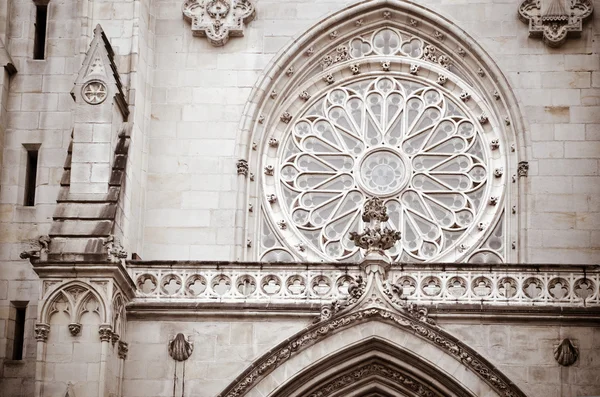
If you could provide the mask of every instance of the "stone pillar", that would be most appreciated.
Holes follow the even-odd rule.
[[[128,343],[119,340],[118,345],[119,368],[118,393],[118,397],[122,397],[123,393],[122,390],[123,386],[124,366],[128,351]]]
[[[106,383],[107,365],[108,355],[108,351],[112,337],[113,333],[112,326],[107,324],[103,324],[99,326],[99,334],[101,342],[100,372],[99,377],[99,390],[98,397],[105,397]]]
[[[45,377],[45,364],[47,341],[50,330],[50,324],[38,323],[35,326],[35,337],[37,341],[36,361],[35,384],[35,397],[42,397],[43,393]]]

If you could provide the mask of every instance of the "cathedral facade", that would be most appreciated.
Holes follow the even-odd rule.
[[[571,397],[600,395],[600,23],[589,0],[0,0],[0,311],[0,395],[47,397],[225,397],[350,396]]]

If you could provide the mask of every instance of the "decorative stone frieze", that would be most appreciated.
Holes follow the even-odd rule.
[[[590,18],[593,12],[593,0],[526,0],[521,3],[518,11],[520,20],[529,25],[529,37],[540,38],[550,47],[558,47],[562,45],[568,37],[579,37],[583,29],[583,22]]]
[[[555,266],[533,269],[527,265],[512,265],[508,268],[491,267],[487,264],[470,264],[468,269],[454,268],[450,269],[447,264],[428,264],[427,268],[409,264],[393,265],[388,271],[388,282],[401,292],[401,300],[421,305],[435,305],[440,306],[462,303],[480,304],[491,307],[507,304],[514,308],[537,306],[550,307],[554,306],[567,307],[600,306],[600,271],[597,267],[581,268],[562,268]],[[242,268],[220,268],[195,264],[185,267],[145,268],[141,265],[129,264],[131,275],[137,287],[137,296],[145,301],[181,301],[214,302],[217,298],[221,302],[235,304],[242,300],[249,302],[267,302],[271,300],[281,300],[295,304],[304,302],[321,303],[325,300],[345,301],[352,293],[352,284],[359,281],[354,277],[361,272],[359,265],[346,264],[343,270],[320,263],[280,267],[275,263],[267,267],[260,263],[248,263]],[[279,289],[268,293],[259,287],[246,295],[236,287],[225,290],[213,287],[219,285],[219,280],[230,280],[234,286],[249,273],[253,274],[256,285],[276,285]],[[175,291],[167,291],[159,287],[173,276],[180,280]],[[299,245],[298,252],[306,248]]]
[[[184,334],[178,333],[173,339],[169,341],[168,347],[169,355],[176,361],[184,361],[188,359],[191,355],[194,349],[193,345]]]
[[[183,4],[182,10],[184,19],[191,23],[191,28],[194,36],[206,37],[213,46],[222,46],[226,44],[230,37],[240,37],[244,36],[245,26],[255,18],[255,7],[251,0],[186,0]]]

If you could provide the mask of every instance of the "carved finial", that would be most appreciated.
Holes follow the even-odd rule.
[[[353,232],[350,233],[350,239],[358,247],[367,250],[367,254],[370,252],[381,252],[392,248],[401,238],[401,233],[387,228],[381,228],[381,223],[388,221],[387,209],[380,198],[375,197],[366,200],[363,211],[362,220],[370,225],[361,233]]]
[[[169,341],[168,348],[169,354],[174,360],[179,361],[184,361],[188,359],[191,355],[193,351],[193,344],[186,338],[184,334],[178,333],[175,338]]]
[[[556,361],[562,366],[571,366],[577,361],[579,354],[577,347],[575,347],[570,339],[566,338],[555,348],[554,352],[554,356]]]

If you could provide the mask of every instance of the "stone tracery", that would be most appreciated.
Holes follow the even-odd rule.
[[[473,140],[477,140],[482,154],[469,167],[483,170],[485,175],[467,175],[455,179],[469,180],[471,191],[459,191],[449,188],[449,193],[463,195],[478,193],[476,206],[470,196],[464,208],[454,210],[470,212],[474,216],[466,226],[463,222],[464,238],[439,231],[433,241],[420,241],[411,250],[400,244],[393,257],[399,261],[507,261],[516,256],[517,250],[510,251],[505,240],[516,240],[517,226],[515,212],[505,211],[515,205],[517,187],[508,183],[516,172],[516,130],[522,124],[515,106],[507,109],[505,99],[514,100],[494,65],[485,65],[483,52],[451,31],[432,24],[432,20],[405,10],[400,2],[375,1],[360,7],[360,24],[355,23],[358,17],[338,18],[327,28],[312,32],[292,49],[300,55],[284,52],[264,82],[270,82],[255,93],[263,99],[251,99],[252,106],[244,117],[243,128],[249,135],[251,152],[239,156],[248,160],[248,167],[257,178],[240,182],[248,187],[247,207],[255,208],[259,201],[260,210],[249,212],[246,237],[243,246],[249,248],[242,255],[266,261],[353,261],[361,258],[356,251],[347,250],[339,230],[335,233],[341,238],[328,239],[314,227],[304,225],[305,234],[293,219],[294,212],[307,216],[284,190],[283,157],[289,146],[288,135],[297,138],[296,150],[305,153],[288,153],[288,157],[307,155],[314,159],[333,152],[308,153],[293,130],[301,120],[322,126],[329,122],[336,135],[338,127],[325,112],[346,105],[330,102],[329,92],[344,92],[348,99],[365,99],[379,87],[359,93],[349,91],[361,81],[374,83],[378,79],[387,79],[398,84],[421,84],[422,92],[410,91],[402,100],[430,92],[438,92],[444,105],[449,104],[464,114],[464,120],[455,120],[455,129],[460,121],[472,123],[474,132],[463,151],[472,150]],[[362,126],[346,131],[363,146],[354,154],[338,134],[335,138],[339,157],[352,156],[353,162],[345,172],[330,170],[342,185],[346,182],[355,184],[349,191],[340,190],[340,196],[351,192],[356,197],[355,208],[359,208],[365,195],[382,197],[387,201],[400,203],[399,213],[405,208],[400,195],[413,189],[413,157],[431,150],[431,131],[414,130],[418,121],[413,120],[412,131],[404,131],[396,145],[384,139],[387,126],[370,121],[381,137],[378,149],[369,143]],[[423,145],[408,155],[402,144],[422,133]],[[389,169],[385,161],[392,161],[395,173],[405,178],[392,178],[387,186],[379,173]],[[433,211],[423,203],[426,216],[438,227],[437,207]],[[492,248],[485,244],[493,234],[502,243]],[[434,165],[419,172],[424,181],[427,173],[438,172]],[[320,204],[340,204],[341,198],[331,197]],[[312,187],[294,191],[297,197],[308,192]],[[280,143],[277,147],[269,146],[267,141],[274,138]],[[274,166],[273,175],[263,173],[266,166]],[[277,201],[257,200],[261,197],[276,197]],[[387,10],[376,9],[379,3],[385,3]],[[435,37],[434,30],[442,34],[444,40]],[[300,177],[300,170],[296,169],[297,174],[286,178]],[[446,114],[433,121],[437,125]],[[261,241],[250,246],[245,241]],[[338,212],[337,219],[349,214]],[[440,103],[432,105],[443,112]],[[470,99],[462,102],[461,93]],[[352,225],[357,231],[361,221]],[[366,109],[365,114],[371,117],[372,112]],[[513,124],[503,123],[507,117]],[[472,176],[481,178],[473,183]],[[400,96],[407,90],[402,86]],[[504,170],[497,177],[496,170]],[[406,119],[403,113],[397,119]],[[321,104],[320,116],[317,103]],[[457,157],[463,153],[451,153]]]

